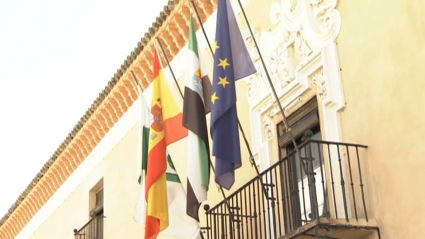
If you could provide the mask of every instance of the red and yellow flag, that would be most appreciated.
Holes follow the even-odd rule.
[[[182,126],[182,114],[177,104],[169,87],[160,63],[157,51],[155,51],[154,69],[153,73],[154,79],[152,83],[152,94],[151,113],[153,119],[150,128],[149,148],[148,161],[146,180],[146,196],[147,208],[145,232],[145,239],[156,238],[159,232],[167,228],[169,224],[166,178],[167,161],[166,156],[166,146],[188,135],[187,129]]]

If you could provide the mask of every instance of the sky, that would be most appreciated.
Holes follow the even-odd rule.
[[[143,36],[169,0],[78,0],[68,1],[46,0],[0,0],[0,219],[4,216],[12,205],[60,145],[87,110]]]

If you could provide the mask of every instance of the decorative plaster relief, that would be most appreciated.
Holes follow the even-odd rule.
[[[276,14],[280,10],[281,22],[290,32],[302,28],[303,32],[302,33],[312,49],[317,49],[323,46],[323,42],[335,39],[339,33],[341,26],[341,18],[339,12],[336,10],[337,0],[306,0],[290,1],[282,0],[280,4],[278,3],[273,4],[271,11]]]
[[[315,25],[323,32],[327,31],[332,27],[333,19],[334,16],[333,11],[336,6],[337,2],[337,0],[311,0],[310,3],[311,5],[313,10],[312,10],[315,21]]]
[[[276,86],[278,82],[282,88],[286,86],[295,79],[295,68],[293,59],[290,56],[289,51],[287,47],[280,46],[275,52],[273,52],[270,58],[270,73],[273,84]]]
[[[276,127],[274,122],[273,121],[270,116],[264,116],[263,118],[264,138],[267,140],[273,139],[275,135],[275,130],[274,128]]]
[[[270,10],[270,22],[278,25],[273,32],[257,30],[255,36],[277,95],[282,107],[288,110],[303,101],[303,94],[313,87],[317,87],[317,95],[321,100],[321,119],[325,140],[336,141],[341,141],[341,132],[338,113],[345,105],[339,67],[339,63],[335,40],[341,29],[341,16],[336,8],[337,0],[282,0],[278,3],[273,3]],[[269,165],[272,153],[263,149],[267,143],[269,149],[275,142],[271,140],[276,134],[274,125],[270,123],[272,118],[280,112],[276,107],[276,101],[271,92],[271,88],[266,77],[265,70],[262,65],[256,64],[259,74],[254,75],[247,81],[249,85],[247,96],[250,107],[252,122],[261,122],[263,127],[252,127],[252,138],[255,143],[253,149],[254,154],[259,154],[259,165]],[[254,61],[258,61],[256,50],[248,36],[247,41]],[[331,170],[336,171],[336,167]]]
[[[272,4],[269,15],[271,23],[279,25],[271,32],[259,29],[254,30],[254,36],[258,44],[273,85],[282,106],[289,109],[300,103],[304,92],[310,89],[315,85],[318,97],[322,98],[325,134],[328,140],[340,140],[340,130],[338,124],[330,125],[326,122],[334,122],[337,118],[337,112],[344,107],[345,103],[343,95],[339,69],[339,62],[336,50],[335,39],[339,33],[341,25],[340,13],[335,9],[338,0],[283,0]],[[252,128],[252,137],[256,139],[263,138],[263,142],[258,142],[254,148],[254,152],[259,152],[260,145],[274,137],[276,131],[270,124],[271,119],[281,111],[275,107],[276,103],[258,54],[250,35],[246,32],[246,41],[258,73],[246,79],[248,86],[247,96],[251,112],[251,120],[262,123],[263,127]],[[269,158],[263,159],[259,160],[269,160]]]
[[[291,109],[298,105],[302,103],[304,99],[305,98],[301,96],[297,98],[286,106],[285,109],[287,111],[291,111]]]
[[[321,99],[322,100],[323,100],[327,97],[326,82],[323,74],[323,70],[320,70],[312,76],[312,84],[316,85],[317,89],[317,93]]]
[[[296,35],[295,36],[294,38],[295,38],[294,45],[296,52],[301,56],[299,57],[304,58],[306,57],[312,53],[312,51],[302,33],[301,34],[302,29],[301,29],[295,33],[291,33]]]

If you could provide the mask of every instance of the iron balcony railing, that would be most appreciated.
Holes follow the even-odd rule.
[[[308,140],[299,145],[300,158],[295,151],[289,154],[251,180],[227,198],[228,205],[223,201],[206,212],[206,220],[207,226],[203,228],[206,237],[211,239],[220,238],[279,238],[311,223],[319,223],[325,219],[341,219],[345,221],[364,219],[368,220],[363,181],[361,159],[367,146],[352,144],[312,140]]]
[[[75,229],[74,230],[74,239],[103,239],[103,220],[104,216],[103,215],[99,215],[94,217],[79,230]]]

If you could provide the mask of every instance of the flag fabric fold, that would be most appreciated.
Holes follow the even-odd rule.
[[[238,26],[231,6],[229,0],[218,0],[217,23],[215,49],[212,93],[211,102],[211,136],[213,140],[213,154],[216,158],[215,182],[229,190],[235,181],[234,170],[241,166],[241,159],[236,102],[236,94],[235,81],[252,74],[256,72],[255,68],[247,50]]]
[[[137,179],[140,186],[140,191],[134,214],[134,220],[141,224],[145,224],[146,212],[145,192],[146,174],[148,154],[149,138],[150,116],[148,107],[143,95],[142,91],[139,85],[137,85],[137,89],[139,94],[139,104],[138,106],[140,111],[138,143],[137,169]]]
[[[166,146],[186,136],[187,136],[187,129],[182,126],[182,115],[169,87],[160,63],[158,53],[159,52],[155,51],[153,75],[154,79],[152,83],[152,98],[151,107],[152,121],[150,125],[149,148],[146,181],[146,198],[147,206],[145,230],[145,239],[156,238],[159,232],[165,230],[169,225],[169,215],[167,187],[167,178],[166,173],[167,167]]]
[[[169,210],[170,214],[169,221],[169,227],[160,233],[161,234],[177,237],[187,239],[191,239],[200,238],[200,228],[198,222],[196,221],[185,213],[186,209],[185,205],[187,197],[182,184],[176,170],[171,158],[167,152],[167,166],[166,175],[167,181],[168,203]]]
[[[209,79],[201,57],[199,55],[198,45],[194,27],[193,16],[190,17],[189,37],[188,50],[187,49],[188,60],[187,71],[184,94],[183,119],[183,126],[188,129],[188,158],[187,163],[188,169],[187,173],[188,177],[187,182],[187,214],[195,219],[199,222],[199,217],[198,213],[201,202],[207,199],[207,194],[209,183],[209,169],[210,155],[208,135],[208,131],[205,114],[209,112],[211,105],[211,83]]]
[[[171,158],[167,151],[167,168],[166,173],[167,183],[168,205],[170,217],[169,218],[169,227],[164,230],[160,234],[182,238],[187,239],[200,239],[200,228],[198,222],[186,215],[184,206],[186,202],[186,194]],[[134,217],[135,221],[141,224],[145,224],[146,208],[145,195],[144,191],[141,191],[138,202],[137,203]]]

